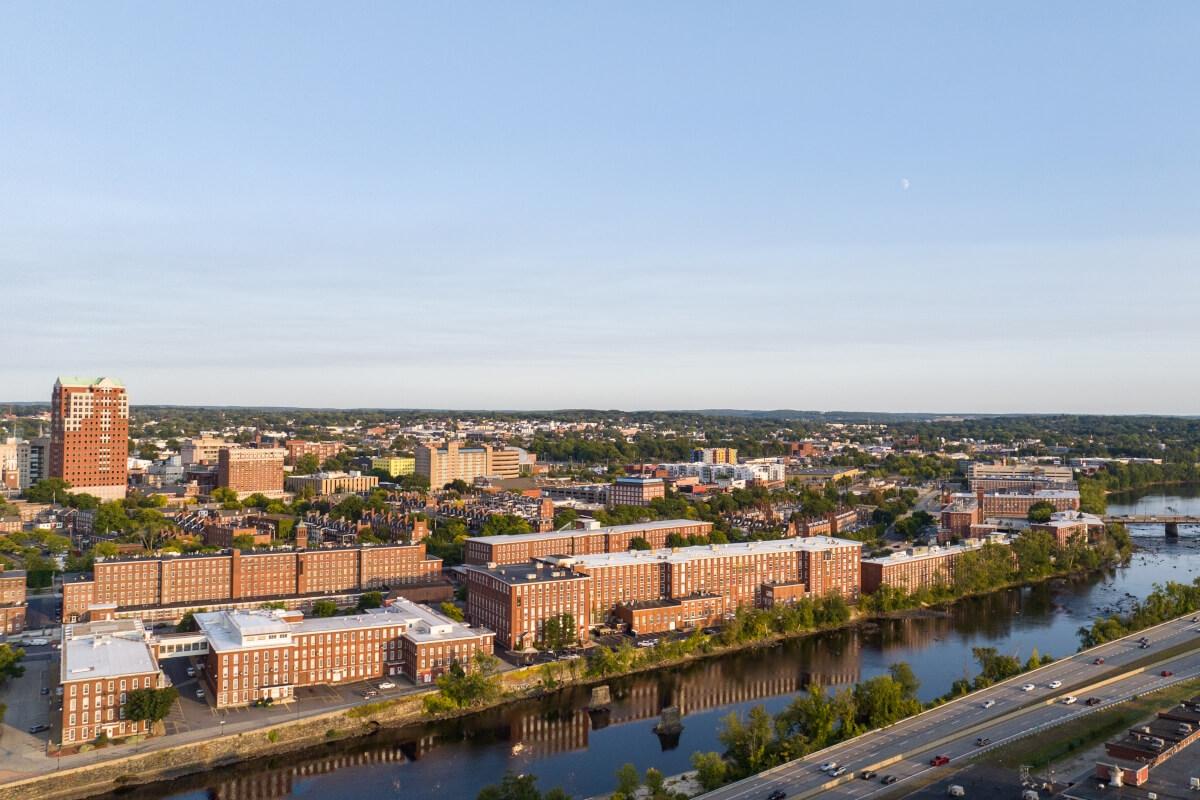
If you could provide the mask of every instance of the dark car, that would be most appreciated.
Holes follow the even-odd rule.
[[[785,792],[781,790],[774,790],[767,796],[766,800],[785,800],[786,796]]]
[[[980,747],[986,746],[991,743],[991,739],[987,737],[978,737],[975,741],[975,746]]]
[[[949,763],[950,759],[949,755],[942,754],[937,756],[936,756],[930,760],[930,765],[936,767],[945,765]]]
[[[1148,649],[1150,648],[1150,644],[1148,642],[1144,642],[1139,645],[1140,650],[1141,649]]]
[[[895,783],[899,779],[894,775],[888,774],[881,779],[881,783],[885,785],[890,785]]]
[[[1101,665],[1105,663],[1105,659],[1102,657],[1098,657],[1094,659],[1092,663],[1095,665]]]
[[[1095,697],[1091,697],[1087,699],[1085,704],[1088,706],[1094,706],[1099,704],[1102,702],[1100,698]]]
[[[49,730],[50,726],[47,724],[38,724],[31,726],[28,730],[30,734],[36,734],[45,731]]]
[[[864,780],[870,780],[874,779],[877,775],[876,771],[871,770],[867,770],[860,773],[860,778]]]
[[[39,693],[43,696],[49,695],[50,691],[51,690],[47,687],[42,687]]]
[[[1174,675],[1173,671],[1167,670],[1162,670],[1160,674],[1162,678],[1163,677],[1170,677]]]

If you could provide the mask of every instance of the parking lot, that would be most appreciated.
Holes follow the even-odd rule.
[[[9,767],[22,771],[18,764],[22,761],[44,763],[47,742],[57,731],[56,713],[52,713],[57,707],[58,700],[53,691],[58,682],[58,654],[46,652],[25,659],[21,662],[25,669],[24,675],[11,679],[0,693],[0,702],[7,706],[0,738],[0,775],[6,774]],[[49,725],[49,729],[32,735],[28,729],[40,725]],[[43,689],[48,690],[47,694],[42,694]]]

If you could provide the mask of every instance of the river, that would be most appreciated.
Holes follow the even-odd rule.
[[[384,731],[367,738],[227,768],[113,795],[132,800],[176,800],[327,797],[349,800],[402,797],[407,800],[468,800],[507,771],[538,774],[541,788],[560,786],[579,798],[612,791],[615,768],[626,762],[672,774],[687,770],[692,751],[721,749],[716,736],[720,717],[761,704],[773,711],[783,707],[808,683],[843,686],[885,672],[889,664],[906,660],[921,680],[920,696],[927,700],[947,691],[955,678],[976,673],[971,648],[987,645],[1025,660],[1033,649],[1060,656],[1078,649],[1077,630],[1097,615],[1127,608],[1133,596],[1143,597],[1157,581],[1190,581],[1200,575],[1200,530],[1184,527],[1178,540],[1166,540],[1161,526],[1131,529],[1138,551],[1128,565],[1085,579],[1061,580],[966,601],[943,614],[897,620],[798,639],[767,649],[739,653],[613,682],[614,703],[608,717],[593,719],[585,710],[587,690],[568,691],[547,699],[519,703],[459,721]],[[1200,513],[1200,487],[1175,487],[1109,497],[1109,513]],[[684,712],[682,734],[663,740],[653,730],[662,707],[676,705]]]

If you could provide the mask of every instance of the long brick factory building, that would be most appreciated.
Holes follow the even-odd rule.
[[[127,616],[136,609],[144,619],[177,619],[190,607],[232,606],[255,601],[342,595],[436,581],[441,573],[442,559],[427,556],[424,543],[409,545],[370,545],[312,550],[276,549],[246,552],[235,550],[209,554],[167,555],[148,557],[117,557],[96,559],[91,575],[63,582],[62,620],[66,623],[84,620],[95,606],[108,613]]]

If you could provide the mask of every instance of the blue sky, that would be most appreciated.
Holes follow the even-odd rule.
[[[47,399],[54,374],[112,374],[125,380],[136,402],[425,407],[799,408],[964,411],[1086,411],[1200,413],[1196,355],[1200,339],[1200,7],[1193,3],[687,3],[635,4],[6,3],[0,7],[0,399]]]

